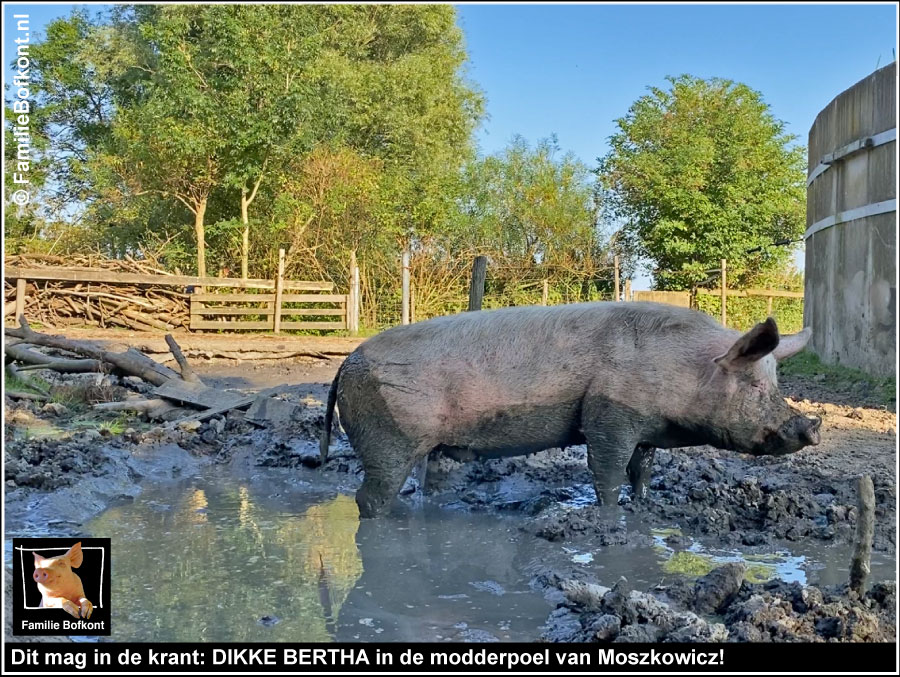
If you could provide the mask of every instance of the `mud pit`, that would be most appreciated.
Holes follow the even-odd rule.
[[[325,468],[316,468],[324,396],[339,361],[232,363],[220,360],[197,368],[207,385],[270,392],[299,405],[300,417],[284,425],[256,427],[238,411],[189,431],[136,424],[120,433],[21,434],[22,428],[53,427],[54,421],[32,407],[7,404],[6,535],[87,535],[112,537],[116,565],[112,640],[314,641],[318,640],[557,641],[893,641],[895,586],[876,582],[893,579],[895,569],[896,413],[853,404],[843,390],[832,398],[818,383],[782,377],[782,390],[799,408],[824,417],[822,443],[785,458],[753,458],[702,447],[657,452],[649,498],[613,509],[596,507],[582,447],[524,457],[462,464],[443,458],[430,462],[425,496],[416,478],[410,478],[389,519],[359,522],[352,496],[361,479],[360,465],[340,435]],[[855,477],[870,473],[876,489],[876,526],[870,592],[860,601],[845,592],[856,516]],[[232,594],[219,594],[225,581]]]

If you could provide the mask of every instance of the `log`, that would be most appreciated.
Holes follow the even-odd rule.
[[[89,373],[102,371],[102,365],[99,361],[91,359],[75,360],[59,358],[55,358],[27,348],[25,343],[13,345],[7,344],[4,350],[7,360],[24,363],[24,366],[16,366],[19,372],[41,369],[49,369],[63,373]]]
[[[182,379],[187,382],[196,383],[203,383],[197,375],[190,366],[174,338],[171,334],[166,334],[165,340],[180,369]]]
[[[48,401],[49,397],[35,393],[30,393],[19,391],[9,390],[5,390],[5,395],[13,399],[22,399],[38,401]]]
[[[169,412],[179,409],[179,407],[170,402],[160,398],[152,399],[137,399],[114,402],[110,402],[100,403],[93,405],[93,409],[99,411],[132,411],[146,414],[148,418],[160,418]]]
[[[20,320],[20,328],[5,328],[6,335],[25,340],[31,344],[54,348],[81,355],[110,364],[120,371],[130,375],[135,375],[157,386],[162,385],[172,379],[180,379],[178,373],[159,364],[133,348],[121,353],[106,351],[93,344],[73,341],[63,337],[39,333],[31,329],[23,316]]]
[[[8,363],[5,367],[11,378],[16,379],[20,381],[29,388],[44,396],[45,398],[49,398],[50,394],[49,391],[35,383],[26,376],[21,375],[14,363]]]
[[[875,502],[873,481],[869,475],[860,476],[857,484],[858,500],[858,511],[855,546],[850,571],[850,588],[861,598],[864,594],[868,576],[871,570],[870,565],[871,554],[874,531],[874,522]]]

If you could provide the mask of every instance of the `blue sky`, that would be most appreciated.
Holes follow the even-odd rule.
[[[720,77],[740,81],[761,92],[775,114],[804,145],[815,116],[835,96],[874,70],[893,61],[897,38],[895,4],[722,5],[457,5],[470,56],[469,76],[485,90],[489,120],[478,135],[483,150],[490,153],[502,147],[516,132],[533,141],[555,132],[563,149],[572,150],[588,164],[607,151],[607,139],[615,130],[614,123],[649,86],[666,86],[665,76],[686,73],[702,77]]]
[[[590,166],[607,151],[607,139],[615,130],[615,119],[625,114],[632,102],[646,92],[647,86],[665,86],[665,76],[686,73],[702,77],[721,77],[743,82],[761,92],[775,114],[804,145],[815,116],[837,94],[894,58],[897,41],[897,11],[895,3],[714,5],[491,4],[457,4],[470,58],[468,76],[486,93],[488,118],[478,133],[479,147],[488,154],[499,150],[517,133],[532,142],[555,133],[563,151],[572,151]],[[27,10],[37,31],[55,17],[67,15],[76,4],[5,4],[5,49],[16,32],[10,15]],[[639,280],[635,288],[645,287],[645,280]]]

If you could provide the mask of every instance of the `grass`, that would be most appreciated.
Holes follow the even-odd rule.
[[[862,385],[870,392],[874,400],[885,406],[894,406],[896,402],[896,380],[891,377],[882,378],[873,376],[861,370],[840,365],[831,365],[823,363],[815,354],[810,351],[806,350],[780,363],[779,368],[782,375],[793,376],[811,377],[822,376],[820,383],[825,387],[835,389],[842,389]]]
[[[19,377],[10,375],[9,371],[4,371],[4,386],[5,390],[10,390],[27,392],[31,393],[40,394],[38,388],[43,388],[46,392],[50,390],[51,386],[47,381],[37,376],[30,376],[28,382]]]
[[[683,575],[690,577],[699,577],[707,574],[724,564],[709,555],[685,551],[681,551],[672,555],[663,565],[663,569],[666,573]],[[757,562],[745,562],[745,580],[751,583],[760,583],[772,579],[775,575],[775,565]]]

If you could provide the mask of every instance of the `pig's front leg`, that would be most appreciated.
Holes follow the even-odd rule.
[[[598,502],[602,505],[617,505],[620,487],[626,477],[626,468],[637,445],[640,436],[635,428],[632,416],[620,407],[599,397],[585,402],[582,409],[582,431],[586,439],[588,451],[588,464],[591,471]]]
[[[80,613],[81,609],[75,603],[68,599],[64,599],[60,605],[63,609],[72,616],[77,619],[81,617]]]
[[[81,617],[85,619],[89,619],[93,611],[93,604],[85,597],[81,597],[79,601],[80,605],[80,609]]]

